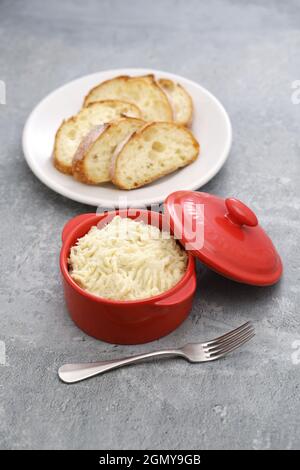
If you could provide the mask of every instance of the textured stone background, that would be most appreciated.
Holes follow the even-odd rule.
[[[0,409],[0,447],[20,449],[40,448],[183,449],[215,448],[288,449],[300,447],[300,415],[299,392],[300,365],[299,296],[299,221],[300,199],[299,131],[300,105],[291,104],[292,82],[300,77],[300,2],[212,0],[208,2],[164,0],[155,2],[131,0],[43,2],[31,0],[25,2],[2,0],[0,4],[0,79],[7,83],[7,105],[0,105],[1,226]],[[100,70],[130,66],[162,69],[184,75],[208,88],[223,102],[233,120],[234,142],[226,167],[203,189],[224,196],[233,195],[250,204],[273,239],[284,261],[285,273],[281,284],[271,288],[254,288],[236,284],[198,266],[198,292],[190,318],[174,333],[156,343],[138,347],[110,346],[85,336],[70,320],[64,305],[58,269],[61,229],[68,218],[91,209],[56,194],[41,184],[29,170],[22,155],[21,132],[28,113],[44,95],[71,79]],[[249,319],[253,321],[257,330],[256,340],[225,360],[205,365],[190,365],[180,360],[147,363],[121,370],[72,386],[61,384],[57,377],[57,368],[64,362],[108,358],[212,337]]]

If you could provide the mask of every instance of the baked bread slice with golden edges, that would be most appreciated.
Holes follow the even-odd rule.
[[[73,158],[73,177],[79,181],[89,184],[98,184],[110,181],[110,169],[112,156],[119,145],[136,131],[145,125],[145,121],[135,118],[128,118],[126,117],[95,128],[85,137],[79,146]]]
[[[150,75],[133,77],[127,76],[120,76],[103,82],[90,90],[84,101],[84,107],[92,102],[107,99],[116,99],[128,101],[133,103],[140,108],[142,114],[142,118],[147,121],[173,121],[173,113],[172,108],[166,95],[162,88],[156,82],[154,77],[151,73]]]
[[[112,160],[111,173],[112,182],[119,188],[129,190],[141,187],[195,161],[199,153],[199,144],[190,130],[180,124],[168,122],[159,122],[148,124],[133,134]]]
[[[183,86],[169,79],[162,78],[158,80],[158,83],[164,91],[168,97],[172,107],[173,111],[174,121],[175,121],[186,126],[190,126],[192,122],[193,112],[193,102],[191,97],[188,93]]]
[[[108,122],[124,115],[138,118],[142,116],[138,107],[134,104],[118,100],[102,100],[104,101],[95,102],[84,108],[76,115],[62,122],[56,134],[55,138],[53,154],[53,163],[56,168],[63,173],[72,174],[72,163],[73,157],[78,147],[84,136],[88,133],[96,126]]]

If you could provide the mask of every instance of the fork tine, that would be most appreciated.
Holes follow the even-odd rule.
[[[207,360],[215,360],[221,358],[226,355],[232,352],[249,341],[255,336],[255,332],[251,332],[241,340],[235,342],[225,348],[213,353],[207,353]]]
[[[237,335],[242,331],[250,326],[252,326],[250,322],[246,322],[239,327],[223,335],[216,338],[205,343],[204,342],[205,347],[209,347],[220,343],[224,341],[227,341],[228,339]]]
[[[255,336],[255,333],[251,333],[241,341],[232,346],[233,347],[228,348],[217,355],[212,357],[212,359],[217,359],[221,358],[237,349],[242,346],[249,341]]]
[[[229,349],[233,347],[237,344],[240,344],[244,339],[253,334],[255,334],[254,329],[249,330],[246,334],[244,334],[237,338],[225,344],[222,344],[218,347],[220,348],[216,348],[212,351],[207,351],[210,355],[214,355],[219,354],[224,352],[222,351],[227,351],[227,349]]]
[[[237,333],[233,336],[229,337],[225,339],[220,342],[217,342],[211,346],[208,347],[204,346],[205,353],[206,352],[212,353],[227,347],[236,342],[243,339],[243,338],[249,334],[249,333],[254,332],[254,328],[250,323],[249,326],[246,328]]]

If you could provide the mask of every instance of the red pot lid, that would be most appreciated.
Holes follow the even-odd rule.
[[[169,195],[164,204],[165,213],[168,218],[168,222],[176,238],[202,262],[209,267],[224,276],[237,281],[253,285],[271,285],[278,281],[282,273],[282,265],[280,257],[269,237],[260,226],[255,213],[239,200],[232,198],[225,199],[202,192],[178,191]]]

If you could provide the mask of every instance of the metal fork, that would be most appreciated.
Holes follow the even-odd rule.
[[[153,358],[177,356],[182,357],[192,363],[205,362],[219,359],[230,353],[244,344],[254,337],[255,333],[254,328],[249,321],[236,329],[231,331],[224,335],[204,343],[190,343],[178,349],[172,349],[156,351],[146,353],[121,359],[90,363],[74,364],[66,364],[59,368],[58,373],[61,380],[66,383],[74,383],[123,366],[133,364],[149,358]]]

